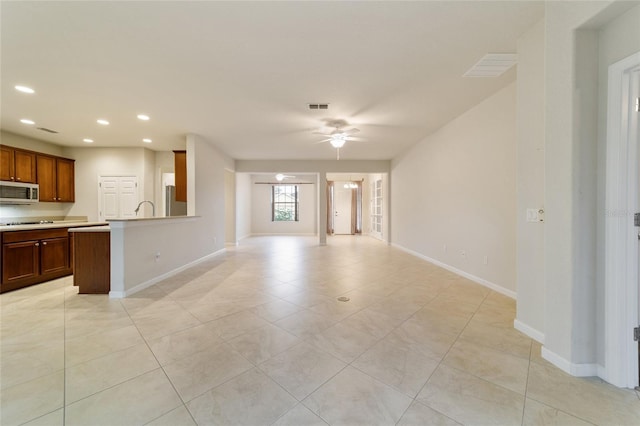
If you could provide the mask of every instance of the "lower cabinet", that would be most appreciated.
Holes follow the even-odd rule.
[[[19,231],[3,233],[2,242],[2,283],[0,287],[0,293],[71,274],[69,238],[67,228],[36,231]]]
[[[11,284],[16,281],[33,279],[39,275],[40,254],[39,241],[25,241],[19,242],[3,244],[3,275],[2,279],[4,291],[4,284]]]

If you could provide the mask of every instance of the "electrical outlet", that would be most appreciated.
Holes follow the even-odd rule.
[[[461,250],[460,253],[461,257],[466,259],[466,252],[465,250]]]
[[[155,262],[159,262],[160,258],[160,254],[161,256],[160,252],[156,252],[155,255]]]

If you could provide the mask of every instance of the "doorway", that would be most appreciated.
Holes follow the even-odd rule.
[[[639,385],[640,358],[638,342],[633,339],[633,331],[640,323],[640,279],[639,266],[640,246],[638,238],[639,229],[634,226],[633,213],[640,211],[640,171],[639,158],[640,134],[639,128],[640,112],[640,52],[609,66],[606,173],[605,262],[605,379],[616,386],[631,388]]]
[[[352,189],[348,186],[348,182],[335,182],[334,191],[334,234],[339,235],[350,235],[352,228],[351,221],[352,223]]]

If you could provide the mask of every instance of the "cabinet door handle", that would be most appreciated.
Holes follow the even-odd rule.
[[[47,242],[44,242],[41,244],[46,245],[47,245]]]
[[[35,246],[39,246],[40,244],[39,243],[35,243]]]
[[[16,178],[16,180],[20,181],[22,179],[20,178]]]
[[[10,180],[15,180],[14,176],[12,176],[11,175]]]

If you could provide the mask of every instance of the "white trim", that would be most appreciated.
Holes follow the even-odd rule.
[[[319,234],[315,233],[253,233],[243,238],[251,237],[272,236],[316,236]]]
[[[523,333],[534,340],[542,344],[546,343],[545,342],[545,334],[536,329],[524,323],[517,319],[515,319],[513,324],[515,329]]]
[[[139,284],[125,291],[109,291],[109,298],[124,298],[147,288],[163,280],[178,274],[179,273],[200,263],[204,262],[224,253],[226,250],[224,248],[191,262],[158,276]]]
[[[412,255],[450,271],[454,273],[491,289],[511,298],[515,300],[516,298],[516,292],[505,288],[501,286],[466,272],[427,256],[404,247],[395,243],[389,244],[393,247]]]
[[[570,375],[577,377],[588,377],[597,376],[602,367],[597,364],[576,364],[572,363],[560,356],[544,347],[542,347],[541,354],[543,358]]]
[[[640,51],[610,66],[608,78],[608,108],[607,125],[605,210],[604,309],[605,332],[604,339],[604,379],[617,386],[632,388],[638,384],[638,352],[637,343],[632,340],[632,328],[638,324],[638,246],[632,221],[633,211],[637,206],[637,189],[630,183],[638,180],[636,144],[630,143],[628,114],[630,73],[640,66]]]

